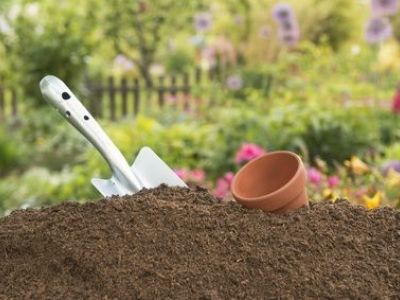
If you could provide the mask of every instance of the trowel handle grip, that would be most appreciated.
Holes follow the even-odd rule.
[[[94,118],[67,86],[65,83],[55,76],[45,76],[40,83],[40,88],[43,96],[48,103],[57,109],[57,111],[85,137],[102,155],[107,162],[114,173],[123,177],[129,177],[129,182],[130,188],[136,191],[140,190],[140,184],[137,179],[133,178],[128,164],[122,154],[103,130]]]

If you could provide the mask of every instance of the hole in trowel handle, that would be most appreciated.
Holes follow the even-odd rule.
[[[64,92],[62,94],[62,98],[65,100],[67,100],[71,98],[69,94],[70,93]]]

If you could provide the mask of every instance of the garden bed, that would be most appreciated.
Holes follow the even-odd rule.
[[[156,189],[140,192],[135,195],[83,204],[67,203],[40,210],[22,210],[0,219],[0,298],[108,298],[140,298],[145,299],[162,298],[201,299],[318,297],[334,298],[388,298],[400,294],[400,211],[387,208],[369,211],[361,207],[352,206],[346,201],[316,203],[288,215],[274,215],[255,210],[247,210],[232,202],[224,203],[218,202],[204,190],[173,189],[162,186]]]

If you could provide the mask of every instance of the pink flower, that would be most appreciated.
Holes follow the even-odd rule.
[[[175,169],[174,171],[176,175],[184,181],[186,181],[188,177],[188,173],[186,169]]]
[[[308,171],[308,177],[311,183],[315,185],[318,185],[321,181],[322,177],[320,172],[316,169],[314,168],[310,168]]]
[[[247,162],[260,156],[264,154],[265,154],[265,150],[260,146],[255,144],[248,143],[244,143],[241,147],[237,153],[235,159],[236,164],[240,164],[246,162]]]
[[[215,49],[210,47],[206,47],[201,50],[201,59],[208,67],[213,66],[216,64],[216,54],[217,56]]]
[[[216,188],[214,192],[215,197],[223,199],[221,198],[224,198],[226,196],[229,190],[229,184],[225,179],[221,178],[219,179],[218,179]]]
[[[176,103],[177,102],[177,98],[176,95],[168,94],[165,97],[165,99],[166,103],[171,105]]]
[[[363,187],[361,188],[355,192],[355,196],[358,197],[360,197],[366,194],[368,190],[367,188]]]
[[[398,88],[394,97],[393,96],[392,107],[392,112],[395,114],[400,114],[400,88]]]
[[[191,170],[190,179],[194,182],[203,182],[205,178],[205,174],[204,170],[200,169],[196,169],[192,171]]]
[[[223,199],[221,198],[224,198],[229,193],[231,184],[234,177],[234,175],[232,172],[228,172],[222,177],[217,180],[216,188],[214,192],[215,197]]]
[[[232,172],[227,172],[224,176],[223,178],[229,183],[229,186],[232,182],[234,177],[234,173]]]
[[[331,188],[333,188],[339,185],[340,184],[340,180],[338,176],[330,176],[327,180],[328,186]]]

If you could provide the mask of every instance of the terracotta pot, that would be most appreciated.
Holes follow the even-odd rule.
[[[248,208],[259,208],[266,212],[283,213],[291,211],[299,208],[308,205],[308,199],[306,191],[306,170],[299,156],[294,153],[287,151],[278,151],[274,152],[270,152],[262,156],[247,163],[234,177],[231,188],[232,193],[235,199],[244,206]]]

